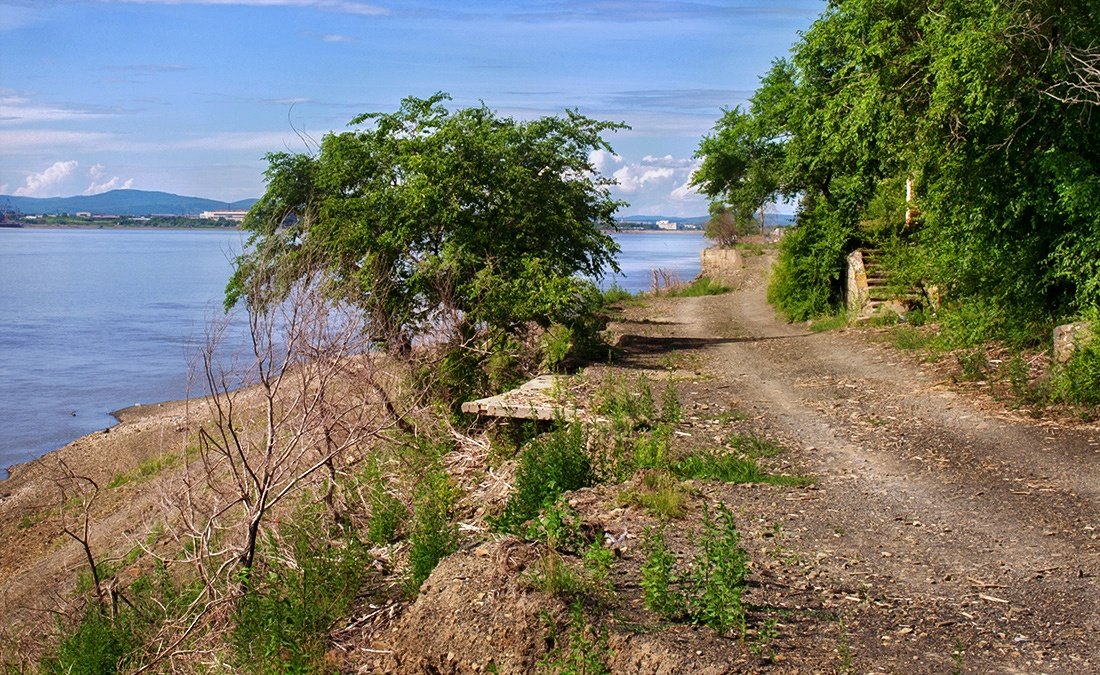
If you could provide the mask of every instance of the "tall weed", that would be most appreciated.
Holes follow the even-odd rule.
[[[591,485],[594,479],[591,460],[585,448],[585,430],[580,424],[566,424],[545,435],[534,439],[520,454],[517,465],[514,490],[501,514],[492,520],[495,527],[501,531],[522,534],[526,523],[538,515],[541,509],[562,493]]]
[[[326,525],[329,521],[321,508],[311,505],[299,509],[293,518],[279,530],[279,537],[269,536],[260,550],[259,563],[252,571],[251,590],[240,600],[232,637],[239,667],[252,672],[274,673],[315,671],[322,668],[329,633],[336,622],[347,615],[370,570],[369,553],[353,532]]]

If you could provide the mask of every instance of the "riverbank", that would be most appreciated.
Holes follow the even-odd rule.
[[[886,347],[877,329],[818,333],[778,321],[763,297],[769,255],[747,257],[732,294],[690,298],[650,298],[623,308],[613,325],[620,354],[612,364],[593,364],[558,388],[563,400],[605,410],[587,434],[587,449],[645,442],[624,458],[643,464],[621,474],[606,470],[589,486],[566,493],[554,512],[610,553],[597,564],[572,544],[554,543],[557,534],[501,535],[493,522],[523,480],[509,435],[494,427],[449,427],[434,466],[444,468],[456,500],[448,512],[456,525],[457,548],[411,596],[401,593],[411,549],[405,539],[370,548],[372,579],[326,639],[325,663],[342,672],[441,672],[525,671],[570,657],[590,659],[615,672],[1087,672],[1100,665],[1100,611],[1090,599],[1100,594],[1100,500],[1096,459],[1100,427],[1029,419],[966,390],[957,390],[934,369]],[[141,546],[171,552],[162,505],[183,483],[187,455],[185,411],[178,403],[119,412],[123,420],[111,433],[88,436],[18,472],[0,496],[0,590],[13,619],[49,616],[20,609],[36,604],[43,613],[55,599],[41,590],[70,590],[81,567],[81,549],[58,529],[81,512],[57,493],[60,462],[95,479],[101,490],[91,509],[95,555],[118,564],[137,548],[137,558],[116,574],[123,588],[148,563]],[[723,539],[724,559],[744,561],[733,628],[715,628],[651,599],[654,535],[659,531],[673,558],[666,598],[690,592],[688,560],[702,566],[699,542],[722,509],[728,509],[736,539]],[[384,463],[402,513],[414,506],[427,469]],[[686,473],[724,458],[756,467],[746,478]],[[554,569],[571,573],[572,586],[553,585],[547,574]],[[155,461],[182,451],[181,462]]]

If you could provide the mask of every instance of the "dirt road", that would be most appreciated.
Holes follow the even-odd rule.
[[[794,624],[785,653],[808,654],[803,666],[864,672],[1100,672],[1100,433],[1096,426],[1068,426],[1030,420],[980,404],[939,381],[914,359],[876,342],[873,332],[853,330],[816,334],[778,320],[766,302],[762,271],[768,261],[752,258],[740,289],[729,295],[656,302],[647,319],[622,324],[628,352],[639,356],[689,349],[708,378],[695,394],[721,398],[751,413],[762,430],[787,442],[796,464],[818,478],[816,488],[772,506],[784,523],[776,541],[800,564],[801,578],[784,581],[787,596],[800,594],[830,618]],[[831,650],[838,657],[827,666],[819,660]]]

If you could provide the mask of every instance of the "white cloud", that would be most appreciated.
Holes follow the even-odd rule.
[[[2,95],[0,99],[0,123],[16,124],[32,122],[46,122],[104,117],[105,113],[74,109],[52,104],[37,104],[24,97],[16,95]]]
[[[37,152],[54,147],[69,150],[110,148],[115,142],[115,138],[112,134],[95,132],[84,132],[38,129],[0,129],[0,145],[7,154],[19,151],[32,151]]]
[[[6,194],[8,189],[8,184],[0,184],[0,194]]]
[[[218,5],[225,6],[290,7],[313,8],[329,11],[367,16],[381,16],[390,14],[388,9],[356,0],[99,0],[107,3],[182,5]]]
[[[180,149],[252,151],[266,152],[288,150],[298,152],[303,152],[311,150],[293,131],[281,132],[224,132],[216,134],[171,142],[168,146]],[[315,135],[316,140],[320,139],[323,133]]]
[[[618,190],[629,195],[642,189],[648,184],[664,180],[673,177],[676,173],[674,169],[666,167],[651,168],[638,165],[627,165],[615,171],[612,176],[618,183]]]
[[[596,149],[591,152],[589,156],[589,161],[598,173],[605,173],[612,165],[620,165],[624,162],[621,157],[613,153],[603,149]]]
[[[40,197],[57,196],[61,194],[57,187],[73,173],[78,165],[77,160],[57,161],[42,172],[28,175],[24,186],[16,189],[13,195],[20,196]]]
[[[670,154],[661,157],[657,157],[652,155],[646,155],[642,160],[642,164],[672,167],[686,167],[693,166],[697,160],[686,158],[679,159],[675,158]]]
[[[320,39],[325,42],[332,43],[339,43],[354,42],[355,38],[347,35],[335,34],[326,34],[320,36]]]
[[[108,180],[101,180],[108,174],[104,165],[97,163],[89,169],[88,174],[92,181],[84,191],[83,195],[92,195],[116,189],[130,189],[135,181],[132,178],[124,180],[117,176],[113,176]]]
[[[117,176],[113,176],[110,180],[100,183],[92,182],[85,190],[83,195],[93,195],[117,189],[130,189],[135,181],[131,178],[123,181]]]

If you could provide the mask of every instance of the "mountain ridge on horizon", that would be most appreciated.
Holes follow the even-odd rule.
[[[172,215],[176,216],[197,215],[204,211],[229,210],[247,210],[257,199],[246,199],[229,202],[200,197],[186,196],[167,192],[130,189],[119,189],[92,195],[79,195],[67,197],[29,197],[13,195],[0,195],[0,210],[10,209],[26,215],[47,215],[65,213],[87,212],[124,216]]]
[[[93,195],[77,195],[66,197],[31,197],[0,194],[0,210],[12,210],[25,215],[46,215],[82,212],[126,216],[173,215],[177,216],[196,215],[204,211],[231,210],[248,210],[257,200],[252,198],[228,202],[202,197],[180,195],[163,191],[155,191],[132,189],[117,189]],[[687,224],[704,225],[710,217],[705,215],[684,217],[641,214],[631,214],[617,217],[618,222],[628,222],[653,224],[661,220]],[[794,217],[789,214],[773,214],[778,224],[791,223]]]

